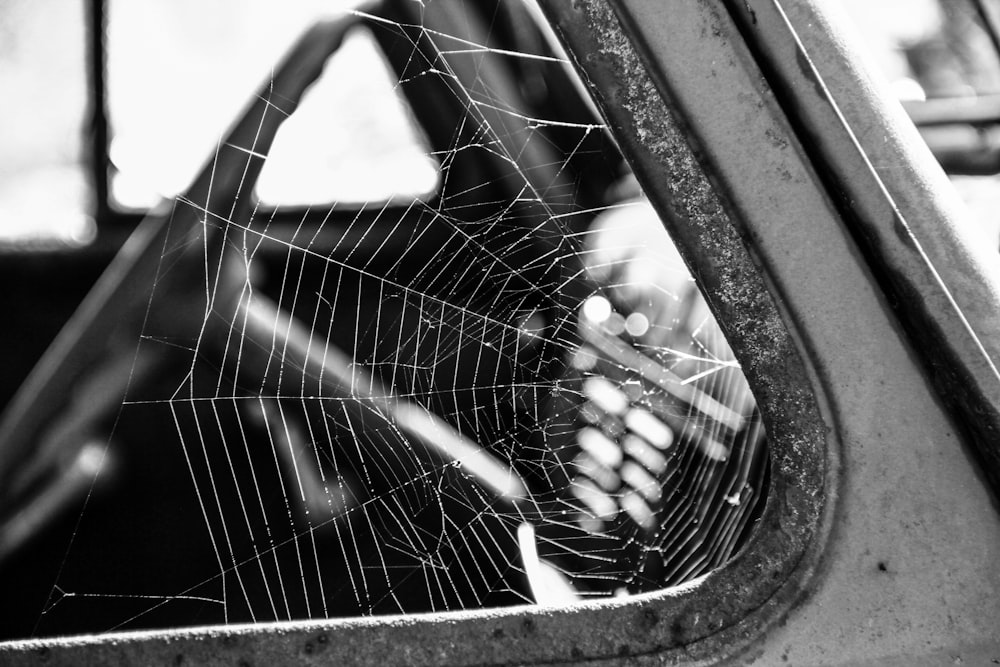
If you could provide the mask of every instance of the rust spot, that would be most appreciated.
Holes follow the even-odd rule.
[[[773,128],[768,128],[765,132],[765,136],[772,145],[780,150],[785,150],[788,146],[788,141],[784,136]]]
[[[670,630],[674,645],[681,645],[687,642],[687,629],[682,618],[676,618],[671,625]]]
[[[648,631],[655,627],[659,622],[660,618],[656,611],[650,607],[641,611],[638,617],[637,624],[642,631]]]
[[[525,618],[522,622],[522,629],[525,634],[534,634],[536,630],[536,626],[534,620],[531,618]]]

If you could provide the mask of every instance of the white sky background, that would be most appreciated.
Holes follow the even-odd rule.
[[[148,206],[152,194],[169,196],[182,190],[212,151],[220,133],[231,124],[291,44],[316,18],[340,16],[356,2],[318,0],[288,4],[262,0],[213,3],[209,14],[204,3],[188,0],[160,4],[113,2],[109,39],[109,102],[116,139],[112,146],[112,159],[123,175],[115,184],[115,194],[124,205]],[[329,63],[324,77],[307,94],[300,108],[281,130],[260,182],[261,198],[283,204],[325,204],[337,200],[364,201],[385,196],[400,188],[407,192],[408,173],[423,170],[418,193],[433,186],[433,174],[428,180],[428,163],[417,151],[377,48],[355,33]]]

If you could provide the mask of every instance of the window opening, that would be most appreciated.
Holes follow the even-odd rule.
[[[180,195],[169,218],[172,226],[191,216],[192,233],[158,251],[156,288],[145,302],[135,359],[156,359],[155,376],[136,360],[121,407],[103,421],[103,466],[82,508],[7,562],[6,576],[35,610],[30,628],[11,620],[11,632],[42,634],[447,610],[611,597],[693,582],[734,556],[750,536],[767,497],[767,446],[760,417],[738,365],[661,225],[638,191],[600,122],[577,97],[567,64],[524,20],[521,3],[398,3],[395,14],[363,14],[427,138],[427,163],[438,165],[436,192],[399,208],[382,201],[345,222],[336,203],[327,207],[336,242],[317,247],[314,234],[279,235],[240,189],[219,208]],[[167,95],[189,111],[204,104],[193,69]],[[166,144],[167,129],[192,137],[186,114],[177,110],[151,120]],[[112,122],[129,138],[123,107],[112,101]],[[153,92],[137,84],[131,92],[147,110]],[[253,145],[241,145],[242,167],[258,159]],[[136,153],[166,159],[166,145]],[[192,40],[215,34],[207,18]],[[33,559],[45,547],[59,558]],[[179,29],[192,25],[169,12]]]

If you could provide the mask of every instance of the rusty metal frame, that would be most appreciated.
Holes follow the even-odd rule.
[[[543,4],[653,203],[660,211],[730,339],[762,406],[772,443],[772,490],[761,528],[744,552],[702,581],[678,589],[562,608],[526,607],[401,617],[319,621],[19,642],[0,647],[0,657],[11,664],[186,663],[420,664],[643,663],[789,662],[815,664],[878,660],[883,664],[936,664],[944,656],[989,657],[997,651],[994,623],[1000,616],[1000,523],[976,467],[963,457],[954,428],[915,355],[906,330],[837,204],[815,153],[769,84],[739,25],[740,10],[705,1],[664,4],[653,0],[581,0],[572,4],[551,0]],[[877,129],[889,121],[860,111],[855,121]],[[921,576],[956,570],[926,586]]]

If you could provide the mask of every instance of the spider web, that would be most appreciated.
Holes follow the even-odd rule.
[[[78,519],[35,632],[49,633],[454,610],[517,604],[555,604],[642,592],[692,582],[728,561],[748,539],[766,496],[767,443],[748,386],[706,305],[601,122],[584,99],[566,61],[521,2],[391,2],[380,12],[354,14],[384,52],[397,93],[438,176],[429,194],[305,207],[256,204],[249,177],[220,206],[180,195],[171,215],[197,210],[200,226],[163,249],[137,354],[157,356],[159,373],[133,381],[116,421],[103,474],[124,480],[92,495]],[[260,147],[241,144],[247,172]],[[182,287],[160,288],[183,271]]]

